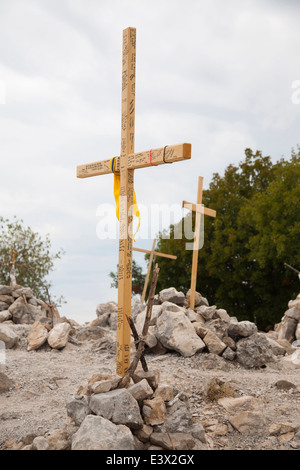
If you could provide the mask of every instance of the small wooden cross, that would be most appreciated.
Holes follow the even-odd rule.
[[[134,151],[135,119],[135,77],[136,55],[136,29],[131,27],[123,30],[122,79],[121,144],[121,155],[114,158],[114,167],[111,163],[110,159],[83,165],[77,166],[77,178],[83,178],[112,173],[112,165],[115,173],[120,173],[119,245],[118,295],[117,345],[117,361],[116,372],[123,377],[130,365],[130,327],[125,315],[131,316],[132,270],[132,214],[128,213],[133,204],[134,170],[141,168],[175,162],[191,158],[191,144],[187,143],[167,146],[153,150],[136,153]]]
[[[203,177],[199,176],[198,179],[197,204],[193,204],[186,201],[182,201],[182,207],[189,209],[196,212],[195,228],[194,233],[193,257],[192,260],[191,284],[190,293],[190,309],[194,310],[195,304],[196,281],[197,277],[198,253],[199,249],[200,233],[200,229],[201,215],[203,214],[212,217],[216,217],[216,211],[205,207],[202,204],[203,181]]]
[[[177,259],[177,256],[172,255],[168,254],[162,253],[155,251],[156,241],[156,237],[153,241],[152,250],[141,249],[139,248],[133,247],[133,251],[141,252],[145,253],[150,254],[149,262],[146,276],[143,290],[141,299],[141,303],[143,303],[145,299],[148,284],[152,266],[154,256],[158,256],[167,258],[172,259]]]

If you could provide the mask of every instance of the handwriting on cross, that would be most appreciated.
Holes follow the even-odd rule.
[[[120,201],[119,224],[119,260],[118,283],[118,309],[117,332],[117,362],[116,371],[118,375],[123,376],[129,367],[130,363],[130,327],[125,315],[131,316],[132,268],[132,214],[129,209],[133,206],[134,170],[142,168],[191,159],[191,144],[185,143],[177,145],[169,145],[164,147],[137,153],[134,150],[135,124],[135,79],[136,57],[136,29],[130,27],[123,31],[122,80],[121,138],[121,151],[120,156],[115,157],[114,166],[114,172],[120,173]],[[83,178],[112,173],[110,159],[77,166],[77,178]]]

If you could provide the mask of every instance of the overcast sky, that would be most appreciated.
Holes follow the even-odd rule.
[[[114,205],[112,174],[83,180],[76,178],[76,165],[113,157],[120,154],[122,30],[130,26],[137,28],[136,119],[135,150],[140,151],[185,142],[192,143],[192,157],[190,161],[135,171],[135,189],[145,225],[146,210],[152,204],[180,204],[183,199],[195,202],[197,189],[197,176],[202,175],[206,189],[214,173],[223,173],[228,164],[241,162],[247,147],[271,156],[274,161],[290,155],[300,142],[300,105],[293,99],[300,76],[300,37],[299,32],[300,4],[299,0],[242,0],[96,0],[0,0],[0,149],[1,155],[0,214],[11,219],[15,215],[42,235],[49,233],[54,252],[63,247],[66,253],[51,276],[54,294],[66,296],[67,304],[60,309],[61,313],[82,323],[96,318],[95,310],[98,303],[118,299],[116,290],[110,288],[109,271],[115,271],[118,260],[118,239],[100,240],[96,232],[100,219],[102,204]],[[152,226],[152,232],[137,238],[135,246],[150,248],[157,228],[168,228]],[[134,253],[134,259],[146,269],[143,254]]]

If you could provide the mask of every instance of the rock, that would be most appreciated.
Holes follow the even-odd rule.
[[[14,382],[5,374],[1,372],[0,373],[0,394],[3,393],[7,392],[14,386]]]
[[[229,323],[230,321],[230,317],[225,309],[217,309],[214,314],[213,317],[214,318],[220,319],[225,322]]]
[[[200,313],[201,315],[206,321],[212,319],[212,318],[216,311],[216,306],[210,306],[202,305],[196,309],[196,312]]]
[[[144,379],[127,388],[128,392],[130,392],[133,397],[139,402],[151,397],[153,395],[153,391],[148,382],[146,379]]]
[[[39,321],[36,321],[33,325],[27,337],[27,350],[29,351],[37,349],[46,342],[48,335],[48,331],[46,327]]]
[[[166,407],[164,401],[161,397],[157,397],[149,400],[145,400],[143,405],[142,412],[144,418],[145,424],[150,425],[158,425],[163,423],[165,419],[166,413]]]
[[[237,398],[231,397],[227,397],[221,398],[218,400],[218,404],[222,406],[226,411],[231,412],[239,410],[240,411],[246,411],[257,410],[263,407],[263,404],[261,400],[257,398],[250,396],[242,396]]]
[[[69,450],[70,448],[71,442],[69,438],[68,432],[64,429],[58,429],[53,431],[52,431],[48,434],[46,438],[49,446],[48,450],[56,450],[60,451],[65,450]]]
[[[111,421],[115,424],[123,424],[133,429],[138,429],[143,427],[143,422],[137,401],[133,397],[126,389],[117,389],[106,393],[97,394],[92,396],[89,401],[89,407],[96,415],[101,416]]]
[[[158,369],[148,370],[146,373],[145,371],[141,369],[137,369],[132,376],[134,383],[137,383],[144,379],[146,379],[151,387],[154,391],[158,386],[160,377],[160,372]]]
[[[173,400],[174,396],[173,388],[171,385],[167,384],[159,384],[159,385],[155,391],[154,396],[154,397],[158,397],[162,398],[165,402],[169,402],[169,401]]]
[[[19,337],[15,332],[12,326],[1,323],[0,326],[0,341],[4,341],[6,349],[8,349],[12,348],[18,343],[19,339]]]
[[[243,411],[229,418],[229,421],[232,426],[240,432],[250,434],[255,434],[259,431],[261,431],[261,429],[265,424],[265,419],[261,411]]]
[[[52,348],[57,349],[61,349],[66,346],[71,328],[70,324],[66,322],[61,322],[63,323],[57,323],[50,332],[47,339],[48,343]]]
[[[46,438],[42,436],[39,436],[35,438],[32,443],[32,450],[49,450],[49,444]]]
[[[97,317],[101,317],[103,315],[110,314],[117,311],[118,307],[116,302],[108,302],[106,303],[102,303],[98,305],[96,309],[96,313]]]
[[[13,297],[9,295],[0,295],[0,302],[6,303],[8,305],[12,304],[15,300],[14,297]]]
[[[108,332],[105,328],[98,326],[86,325],[88,326],[82,326],[76,329],[76,334],[75,332],[76,339],[80,341],[91,340],[96,340],[101,339],[106,336]]]
[[[300,340],[300,322],[298,322],[298,324],[296,328],[295,335],[296,340]],[[1,312],[0,314],[0,323],[1,321]]]
[[[297,349],[290,355],[282,357],[282,361],[285,365],[289,365],[290,367],[299,368],[300,366],[300,349]]]
[[[195,302],[194,306],[196,307],[201,305],[202,298],[201,294],[196,291],[195,294]],[[190,289],[189,289],[186,295],[186,299],[188,303],[189,306],[190,304]]]
[[[267,336],[265,336],[268,342],[272,352],[275,356],[283,356],[287,353],[286,352],[285,348],[278,343],[278,342],[266,335]]]
[[[11,313],[7,310],[4,310],[0,312],[0,323],[4,322],[11,319],[12,317]]]
[[[169,351],[160,343],[161,342],[157,340],[157,344],[151,349],[154,354],[158,355],[162,355],[167,353]]]
[[[109,326],[109,319],[110,315],[109,313],[105,313],[98,317],[89,324],[93,327],[94,326],[106,327]]]
[[[240,337],[248,337],[256,333],[257,333],[257,327],[253,322],[247,321],[242,321],[240,322],[234,323],[230,322],[228,326],[228,336],[235,338]]]
[[[285,316],[282,322],[281,323],[281,328],[279,329],[278,336],[278,340],[286,340],[290,342],[290,343],[294,341],[296,329],[299,321],[291,317]]]
[[[177,450],[192,450],[195,444],[195,440],[191,434],[183,433],[169,433],[169,437],[166,433],[153,432],[150,436],[150,442],[155,445],[157,445],[167,450],[173,450],[174,448]]]
[[[227,346],[234,351],[236,351],[236,343],[232,338],[228,336],[224,336],[222,339],[222,340],[226,346]]]
[[[276,382],[275,385],[279,390],[284,390],[295,389],[297,388],[296,385],[288,381],[284,380],[280,380]]]
[[[159,432],[165,432],[165,426],[167,427],[168,431],[173,433],[176,432],[190,433],[192,429],[193,425],[193,420],[192,415],[185,401],[178,399],[175,403],[170,406],[167,406],[166,410],[165,421],[165,425],[163,424],[160,427],[159,425],[155,427],[155,430]],[[197,430],[195,427],[195,433]]]
[[[14,303],[10,305],[8,309],[12,316],[13,322],[17,324],[33,324],[37,320],[41,319],[41,318],[46,316],[45,311],[40,309],[39,308],[24,302],[23,296],[16,299]]]
[[[201,322],[201,318],[200,315],[193,310],[189,309],[186,310],[186,315],[190,322],[194,323],[195,322]]]
[[[298,321],[300,320],[300,308],[298,308],[294,306],[295,307],[293,307],[289,309],[285,312],[285,316],[289,318],[292,318]]]
[[[226,349],[226,346],[213,331],[208,331],[203,340],[207,347],[210,353],[213,353],[219,355]]]
[[[236,360],[242,365],[247,368],[261,367],[267,363],[273,361],[273,356],[270,350],[269,344],[267,340],[264,335],[257,333],[247,338],[244,338],[238,341],[236,354],[237,352]]]
[[[162,303],[166,301],[172,302],[173,303],[177,305],[184,305],[185,303],[185,296],[182,292],[178,292],[174,287],[170,287],[159,292],[159,298]]]
[[[290,309],[294,307],[298,308],[299,310],[300,308],[300,298],[296,298],[295,300],[290,300],[288,304],[288,308]]]
[[[90,392],[95,394],[108,392],[117,388],[122,378],[116,375],[106,374],[95,374],[90,380],[88,383],[88,388]]]
[[[184,307],[181,307],[177,305],[174,303],[168,301],[164,301],[161,305],[161,313],[162,313],[166,310],[170,311],[171,312],[185,312],[185,311]]]
[[[132,433],[127,426],[114,424],[108,420],[100,416],[88,415],[84,420],[79,429],[73,436],[71,449],[74,450],[121,450],[134,450],[134,441]]]
[[[165,310],[159,317],[157,320],[156,329],[156,336],[163,346],[167,348],[178,352],[185,357],[189,357],[204,349],[205,345],[201,339],[196,333],[194,327],[183,312],[172,312]]]
[[[269,428],[269,435],[273,436],[277,436],[288,433],[293,432],[293,433],[298,430],[299,426],[296,426],[289,423],[273,423]]]
[[[13,290],[12,292],[12,296],[15,298],[21,297],[25,296],[27,300],[31,298],[34,297],[33,294],[32,290],[28,287],[20,287],[18,288]]]
[[[82,396],[80,399],[78,398],[73,397],[69,400],[67,401],[66,405],[67,411],[67,415],[72,418],[75,423],[76,426],[80,426],[81,424],[84,420],[87,415],[91,414],[91,410],[90,410],[88,402],[88,398],[86,396]]]
[[[227,360],[232,361],[234,360],[236,356],[236,352],[231,349],[232,348],[227,347],[226,348],[223,353],[222,356],[223,358]]]
[[[0,295],[11,295],[12,293],[12,287],[8,286],[0,285]]]
[[[224,321],[220,319],[211,319],[213,320],[208,320],[205,324],[205,325],[208,329],[212,331],[222,340],[224,339],[222,338],[227,336],[228,322]]]
[[[144,424],[142,428],[136,431],[134,431],[135,435],[137,436],[140,441],[145,442],[149,441],[150,435],[152,434],[153,430],[153,429],[151,426],[147,425]]]
[[[194,328],[197,335],[202,339],[203,339],[208,332],[210,330],[206,327],[205,327],[203,323],[198,322],[194,322],[193,325]]]

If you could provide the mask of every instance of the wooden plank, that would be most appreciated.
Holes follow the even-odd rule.
[[[135,76],[136,54],[136,28],[128,28],[123,31],[122,79],[122,108],[121,131],[121,154],[119,159],[120,169],[120,203],[119,226],[119,261],[118,284],[118,307],[117,330],[117,346],[116,373],[123,377],[130,366],[130,343],[131,339],[130,326],[126,319],[125,315],[131,317],[132,270],[132,238],[128,228],[132,226],[132,216],[128,216],[128,209],[132,206],[133,202],[134,170],[128,168],[128,155],[134,153],[135,102]]]
[[[191,282],[190,295],[190,308],[194,311],[195,304],[195,300],[196,284],[197,276],[198,254],[200,234],[200,229],[201,215],[200,211],[196,211],[195,231],[194,240],[193,252],[192,265]],[[198,181],[197,204],[202,204],[203,179],[204,178],[199,176]]]
[[[199,207],[196,206],[198,205],[185,201],[182,202],[182,207],[193,211],[194,212],[199,212],[202,214],[212,217],[216,218],[216,211],[205,207],[202,205]],[[190,207],[185,207],[188,206]]]
[[[145,299],[147,288],[151,271],[152,267],[153,259],[154,255],[154,251],[156,243],[156,237],[153,241],[152,250],[150,253],[149,251],[150,255],[149,262],[146,276],[144,284],[144,286],[141,299],[141,303],[143,303]],[[138,248],[133,248],[134,251],[140,251],[145,252],[145,251]]]
[[[138,153],[132,153],[128,155],[128,169],[136,169],[143,168],[190,159],[191,157],[191,144],[187,143],[172,145],[151,150],[151,163],[150,160],[150,152],[149,150]],[[77,168],[77,178],[84,178],[113,173],[112,172],[110,166],[110,159],[109,159],[76,166]],[[120,172],[120,158],[118,155],[115,159],[115,171]],[[165,150],[165,159],[164,156],[164,148]]]
[[[154,256],[166,257],[164,258],[175,259],[173,260],[177,259],[177,256],[168,254],[160,253],[161,252],[147,250],[134,247],[133,246],[133,251],[141,252],[146,253],[151,255],[153,252]]]

